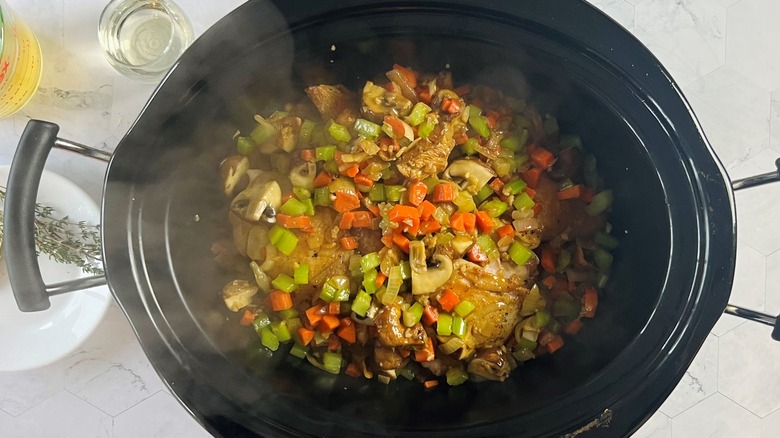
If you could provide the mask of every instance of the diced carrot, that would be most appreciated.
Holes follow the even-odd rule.
[[[470,93],[471,89],[470,85],[466,84],[466,85],[461,86],[454,89],[453,91],[461,97]]]
[[[392,129],[393,136],[397,139],[404,137],[405,133],[405,126],[403,122],[399,119],[395,117],[391,116],[384,116],[384,122],[388,124]]]
[[[315,150],[313,149],[302,149],[300,152],[301,159],[305,161],[315,161]]]
[[[467,142],[469,138],[467,134],[465,132],[461,132],[453,135],[453,139],[457,145],[461,145]]]
[[[583,324],[580,318],[579,318],[572,320],[570,323],[565,326],[564,331],[567,334],[571,335],[575,335],[579,332],[583,325]]]
[[[387,276],[381,272],[377,274],[377,279],[376,277],[375,283],[377,287],[381,287],[384,283],[387,278]]]
[[[338,336],[336,335],[331,334],[328,338],[327,349],[330,351],[338,351],[340,346],[340,341]]]
[[[593,287],[587,287],[584,292],[583,299],[582,316],[590,318],[594,318],[596,310],[598,306],[598,290]]]
[[[532,209],[533,213],[534,211],[534,216],[538,216],[542,209],[543,208],[541,203],[536,203]]]
[[[408,189],[407,194],[408,200],[413,206],[418,206],[424,201],[427,194],[428,189],[426,184],[420,181],[418,181],[411,184]]]
[[[322,318],[318,325],[318,329],[322,332],[327,332],[335,330],[340,324],[339,320],[336,316],[327,314],[322,316]]]
[[[369,202],[372,202],[367,199],[369,198],[364,198],[364,204],[367,209],[376,217],[380,217],[381,213],[381,212],[378,206]]]
[[[314,327],[321,321],[323,314],[324,305],[316,304],[305,311],[306,318],[311,326]]]
[[[514,235],[515,231],[512,225],[510,224],[506,224],[498,229],[497,232],[498,236],[501,238]]]
[[[354,324],[352,324],[347,326],[341,325],[336,332],[336,334],[347,342],[352,344],[356,342],[356,328]]]
[[[456,231],[465,231],[465,220],[463,212],[456,212],[451,216],[450,221],[449,227]]]
[[[557,192],[557,198],[560,200],[573,199],[580,198],[582,191],[583,185],[577,184],[568,187],[564,189]]]
[[[498,120],[500,116],[500,114],[494,111],[488,111],[486,115],[486,121],[490,129],[494,129],[498,124]]]
[[[419,87],[416,89],[419,99],[423,102],[427,104],[430,104],[432,100],[432,96],[431,95],[428,86],[423,86],[425,87]]]
[[[397,351],[400,356],[404,358],[406,358],[410,356],[411,352],[408,348],[398,348]]]
[[[326,313],[330,315],[338,315],[340,312],[341,307],[340,302],[336,301],[335,301],[328,303]]]
[[[352,317],[344,317],[340,318],[340,326],[349,326],[354,325],[354,321],[350,318]]]
[[[494,226],[494,222],[490,215],[483,211],[476,211],[476,223],[477,225],[483,233],[488,233],[492,230]]]
[[[463,221],[465,231],[470,233],[476,230],[476,214],[468,212],[463,212],[463,217],[464,223]]]
[[[334,180],[329,173],[323,170],[315,178],[313,184],[315,188],[323,187],[328,185]]]
[[[500,194],[504,185],[504,183],[501,179],[497,178],[495,178],[489,183],[489,187],[496,193]]]
[[[536,195],[536,190],[529,187],[527,187],[522,190],[529,196],[529,197],[533,199]]]
[[[344,212],[342,215],[338,225],[339,229],[346,230],[353,228],[353,224],[355,217],[355,213],[351,212]]]
[[[387,233],[383,235],[381,239],[380,239],[385,246],[385,247],[389,247],[388,248],[393,246],[393,238],[395,234],[391,233]]]
[[[454,200],[455,196],[454,189],[451,183],[447,182],[443,182],[438,184],[434,187],[433,202],[450,202]]]
[[[418,207],[419,216],[421,220],[425,221],[429,220],[435,211],[436,206],[427,200],[423,200]]]
[[[288,200],[294,197],[294,194],[291,192],[284,194],[281,199],[281,202],[284,203]]]
[[[564,341],[562,337],[559,335],[554,335],[554,336],[545,346],[548,352],[552,354],[553,353],[559,349],[564,345]]]
[[[427,362],[435,360],[435,352],[433,344],[433,340],[429,336],[426,340],[426,344],[424,348],[419,350],[415,350],[415,361],[422,363],[423,362]]]
[[[540,262],[542,267],[546,272],[553,273],[556,271],[557,259],[557,255],[555,250],[549,246],[543,246],[541,249],[541,253]]]
[[[255,313],[248,309],[245,309],[240,320],[240,325],[245,326],[253,325],[252,324],[255,319]]]
[[[423,382],[423,385],[426,390],[429,390],[439,385],[439,381],[437,380],[431,379],[433,380],[427,380]]]
[[[342,213],[350,211],[356,209],[360,206],[360,202],[359,198],[355,194],[342,190],[335,193],[336,198],[333,203],[333,208],[337,211]]]
[[[337,149],[334,154],[334,161],[336,162],[338,166],[341,166],[343,164],[343,160],[342,157],[344,154],[343,152]]]
[[[530,153],[530,158],[533,164],[542,169],[546,169],[550,167],[555,161],[555,156],[550,152],[544,148],[540,147]]]
[[[441,295],[438,299],[441,308],[447,312],[451,312],[460,301],[460,299],[456,293],[451,289],[446,289]]]
[[[441,224],[437,220],[432,218],[424,222],[420,223],[419,233],[422,235],[428,235],[437,232],[441,230]]]
[[[595,195],[596,194],[595,190],[587,186],[582,186],[581,192],[579,197],[583,202],[590,203]]]
[[[429,305],[425,305],[423,312],[422,321],[424,325],[428,326],[432,326],[434,324],[438,321],[438,312],[436,308]]]
[[[475,263],[481,264],[488,263],[489,259],[488,255],[484,252],[478,244],[473,244],[466,254],[468,259]]]
[[[419,211],[414,207],[406,205],[396,205],[390,209],[388,213],[388,219],[395,222],[402,222],[406,219],[413,218],[419,218]]]
[[[313,330],[303,327],[299,327],[297,331],[300,343],[305,346],[309,344],[313,338],[315,333]]]
[[[353,250],[357,248],[358,246],[357,241],[354,237],[348,236],[344,237],[343,236],[340,240],[341,247],[346,250]]]
[[[521,174],[523,179],[531,188],[536,189],[542,174],[543,170],[539,168],[532,168],[527,171]]]
[[[344,169],[339,171],[341,174],[347,176],[351,178],[354,178],[359,172],[359,167],[357,164],[353,164],[348,166]]]
[[[285,292],[280,290],[275,290],[268,294],[270,303],[272,310],[277,311],[285,310],[292,308],[293,304],[292,299],[290,293]]]
[[[401,74],[402,73],[411,86],[413,88],[417,86],[417,81],[415,73],[410,69],[402,66],[398,64],[394,64],[393,67],[394,70],[398,70]]]
[[[443,110],[451,114],[458,114],[461,110],[461,104],[459,100],[454,98],[444,98],[442,104],[442,110]]]
[[[352,225],[355,228],[370,228],[372,224],[372,216],[370,212],[366,211],[354,211],[354,217]]]
[[[556,280],[557,279],[553,276],[551,275],[546,277],[542,280],[542,284],[548,288],[548,289],[552,289],[554,287]]]
[[[379,140],[379,144],[380,148],[388,151],[394,153],[400,149],[400,145],[397,140],[389,137],[381,137]]]
[[[288,215],[278,214],[276,217],[278,223],[282,226],[289,229],[301,229],[305,230],[312,227],[311,222],[311,218],[308,216],[297,216],[293,217]]]
[[[345,370],[345,374],[350,376],[353,377],[359,377],[363,376],[359,368],[356,364],[351,362],[347,366]]]
[[[362,186],[370,187],[374,185],[374,181],[370,179],[367,175],[360,173],[354,176],[354,180],[355,184]]]
[[[401,234],[394,234],[392,239],[393,243],[406,253],[409,253],[410,247],[410,240]]]

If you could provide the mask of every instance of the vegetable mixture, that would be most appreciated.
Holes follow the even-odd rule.
[[[579,136],[561,134],[555,117],[540,113],[525,101],[484,85],[454,86],[450,72],[430,76],[396,64],[383,79],[354,92],[340,85],[316,85],[304,90],[310,100],[290,105],[266,117],[255,116],[256,127],[235,137],[237,154],[224,160],[221,166],[225,195],[231,199],[229,213],[234,243],[248,274],[227,284],[221,294],[230,311],[241,312],[240,323],[256,333],[265,349],[282,350],[328,372],[389,382],[399,376],[420,381],[428,389],[440,384],[459,385],[471,379],[503,380],[521,363],[558,350],[596,315],[600,289],[606,285],[616,241],[605,218],[613,198],[596,172],[596,159],[584,151]],[[221,258],[230,251],[223,245],[214,245]]]

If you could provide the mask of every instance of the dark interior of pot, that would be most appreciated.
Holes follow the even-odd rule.
[[[676,157],[679,140],[644,100],[643,91],[626,73],[566,33],[531,20],[509,19],[471,7],[421,7],[412,12],[402,8],[356,8],[296,23],[291,33],[270,39],[272,25],[255,26],[259,21],[275,22],[266,2],[249,3],[192,46],[158,93],[147,112],[120,145],[109,172],[104,217],[110,283],[154,363],[169,384],[201,420],[225,435],[246,431],[322,435],[416,432],[533,435],[575,430],[642,380],[620,379],[659,350],[687,305],[691,279],[686,266],[676,266],[680,280],[668,279],[674,258],[695,256],[699,228],[678,218],[691,217],[690,184]],[[449,67],[457,83],[488,83],[510,94],[523,95],[543,112],[556,114],[563,132],[580,134],[586,149],[597,155],[600,172],[616,195],[609,220],[620,239],[611,276],[594,319],[587,321],[578,336],[567,338],[565,347],[555,354],[525,363],[504,383],[484,382],[426,391],[418,383],[399,380],[388,385],[344,376],[331,376],[287,354],[285,347],[271,355],[223,304],[218,292],[233,275],[218,270],[209,247],[228,233],[227,200],[220,192],[219,161],[232,152],[234,131],[252,126],[254,113],[263,114],[301,96],[303,87],[316,83],[341,83],[353,89],[386,71],[395,62],[433,73]],[[597,29],[621,30],[585,5],[564,8]],[[178,375],[154,358],[163,355],[187,371]],[[112,254],[112,243],[126,246],[130,230],[130,254]],[[657,309],[665,293],[668,307],[675,310],[658,316]],[[136,261],[132,271],[114,266],[126,258]],[[672,222],[683,240],[672,250]],[[626,423],[631,428],[650,414],[644,411]],[[126,211],[128,215],[113,220],[118,224],[112,232],[111,216]],[[149,314],[153,324],[139,323],[140,316]],[[671,203],[684,204],[677,212],[670,212]],[[230,407],[219,406],[220,397],[230,401]],[[653,341],[638,342],[641,335]]]

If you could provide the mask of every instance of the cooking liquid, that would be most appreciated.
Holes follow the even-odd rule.
[[[168,70],[191,41],[191,29],[188,21],[174,10],[155,1],[128,2],[136,5],[121,9],[109,18],[109,23],[100,30],[102,42],[109,56],[109,60],[118,70],[152,78]]]
[[[4,3],[0,1],[0,25],[2,29],[0,36],[0,46],[2,50],[0,57],[0,118],[8,117],[24,106],[31,98],[37,89],[40,82],[42,71],[42,58],[39,44],[35,36],[25,24],[15,18]]]

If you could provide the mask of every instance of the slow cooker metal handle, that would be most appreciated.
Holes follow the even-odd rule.
[[[765,313],[743,308],[729,304],[725,308],[724,313],[730,314],[742,318],[772,326],[774,327],[772,334],[772,338],[777,341],[780,341],[780,315],[776,316],[770,315]],[[780,157],[775,161],[776,170],[771,172],[732,181],[732,187],[735,191],[780,181]]]
[[[47,157],[53,147],[69,150],[97,159],[108,161],[112,155],[105,152],[65,140],[57,138],[59,128],[57,124],[36,120],[29,120],[22,135],[9,171],[4,208],[4,234],[3,249],[11,287],[20,310],[24,312],[42,311],[50,307],[49,296],[93,287],[105,284],[106,280],[101,276],[85,277],[66,282],[47,285],[43,281],[36,253],[34,224],[37,193]]]

